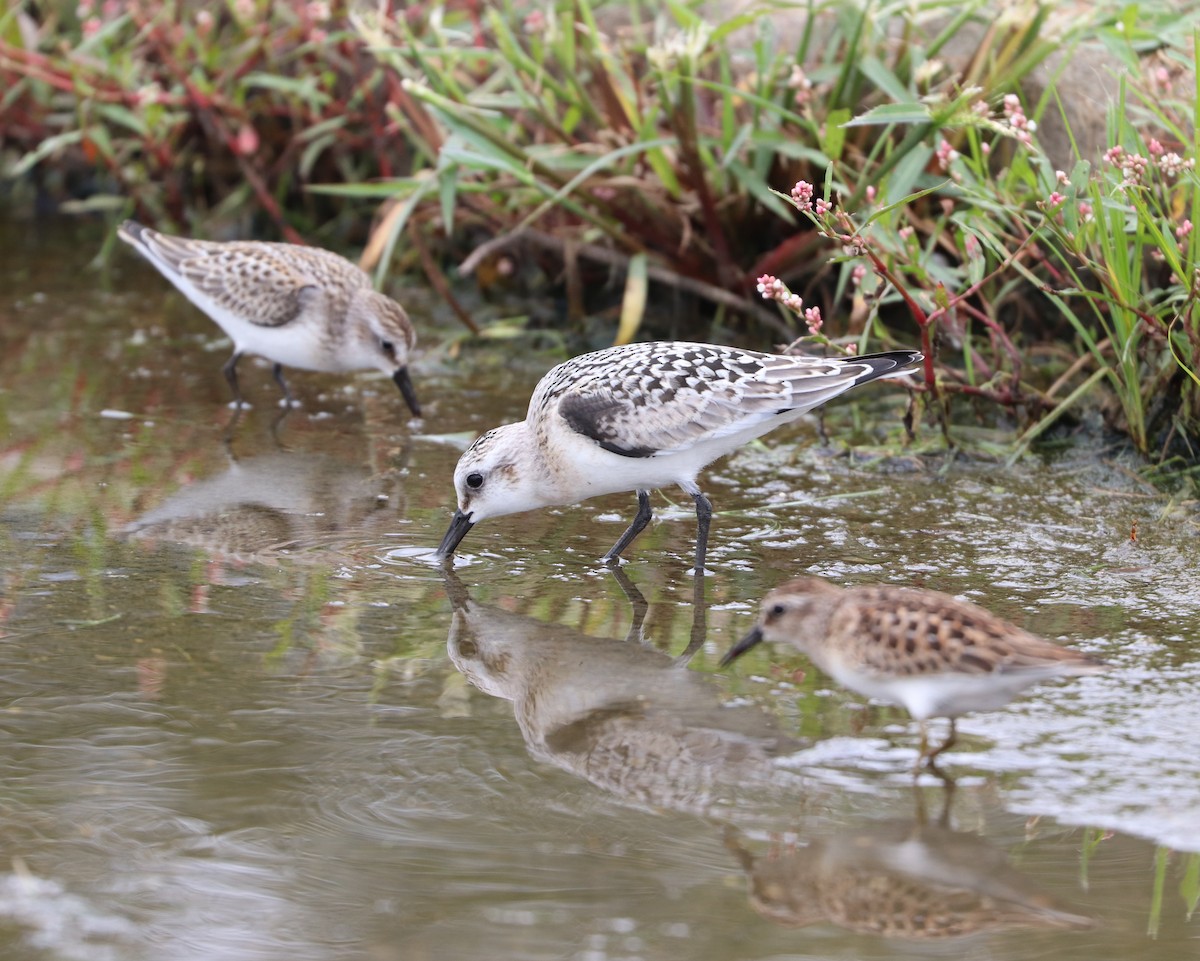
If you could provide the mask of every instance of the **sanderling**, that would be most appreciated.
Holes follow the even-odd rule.
[[[322,249],[289,244],[251,241],[211,242],[166,235],[127,220],[118,227],[118,236],[139,251],[158,271],[223,329],[234,342],[233,354],[223,368],[238,406],[243,404],[235,367],[243,353],[257,354],[273,362],[273,373],[290,405],[292,398],[281,367],[336,372],[375,368],[391,376],[415,417],[421,413],[406,365],[417,336],[405,310],[393,300],[374,290],[366,273],[343,257]]]
[[[930,762],[955,741],[955,719],[965,713],[1001,708],[1027,687],[1046,679],[1103,672],[1110,666],[1096,657],[1041,639],[975,605],[938,592],[881,585],[841,588],[815,577],[801,577],[776,588],[763,599],[757,625],[721,659],[723,667],[764,640],[786,644],[806,654],[821,671],[857,693],[904,706],[921,725],[921,748],[917,763]],[[925,723],[931,717],[949,717],[950,726],[947,740],[930,750]]]
[[[467,532],[482,519],[549,506],[570,504],[602,494],[636,490],[639,506],[634,520],[602,560],[613,564],[651,519],[649,490],[671,484],[680,485],[695,501],[698,525],[695,571],[703,574],[712,505],[695,483],[699,471],[713,460],[859,384],[902,372],[923,359],[919,352],[908,350],[841,358],[775,355],[721,346],[676,342],[628,344],[583,355],[552,368],[536,386],[524,421],[487,431],[460,458],[453,478],[459,506],[435,556],[448,559]]]

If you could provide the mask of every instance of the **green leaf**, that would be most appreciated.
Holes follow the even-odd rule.
[[[846,137],[845,128],[850,123],[851,111],[847,108],[839,108],[830,112],[828,116],[821,145],[826,156],[833,161],[840,159],[843,150]]]
[[[1190,922],[1200,902],[1200,854],[1194,853],[1188,855],[1186,867],[1180,885],[1180,893],[1184,900],[1187,911],[1186,919]]]
[[[38,146],[21,157],[8,171],[8,176],[15,178],[22,175],[42,161],[64,147],[81,142],[83,138],[83,130],[70,130],[44,139]]]
[[[98,104],[96,108],[98,114],[115,125],[124,127],[143,137],[148,137],[150,132],[149,126],[145,117],[134,112],[120,104]]]
[[[292,97],[296,97],[316,106],[326,106],[332,99],[328,93],[318,88],[316,78],[312,76],[297,78],[260,72],[252,72],[241,78],[239,86],[242,90],[257,88],[271,90]]]
[[[842,125],[846,127],[898,124],[925,123],[930,122],[932,115],[928,105],[916,102],[898,103],[879,105]]]
[[[338,138],[333,134],[329,134],[317,138],[308,143],[302,153],[298,163],[298,173],[301,180],[306,181],[311,177],[313,168],[316,162],[324,151],[338,142]]]
[[[872,56],[860,57],[857,64],[859,70],[881,90],[897,104],[902,104],[911,100],[913,93],[905,84],[876,57]]]
[[[933,148],[923,144],[908,152],[895,166],[882,191],[881,202],[886,204],[908,198],[923,175],[933,154]]]

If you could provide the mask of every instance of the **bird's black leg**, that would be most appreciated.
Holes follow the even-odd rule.
[[[694,578],[693,587],[693,617],[689,642],[687,646],[676,659],[677,663],[686,665],[690,660],[703,646],[707,637],[707,604],[705,596],[705,578],[702,572]]]
[[[637,490],[638,510],[631,524],[614,545],[601,559],[603,563],[611,565],[618,564],[622,552],[644,529],[651,519],[652,515],[649,498],[649,490]]]
[[[288,385],[283,375],[282,366],[280,363],[274,363],[273,368],[273,375],[283,392],[285,401],[285,406],[290,409],[293,404],[293,398]]]
[[[238,362],[242,356],[241,352],[236,349],[222,369],[224,375],[231,388],[234,395],[235,406],[238,408],[242,407],[244,403],[239,387],[236,369]]]
[[[632,622],[626,637],[626,642],[644,643],[643,630],[645,618],[648,612],[648,603],[642,593],[618,564],[611,567],[612,574],[631,605],[632,611]]]
[[[702,576],[705,572],[705,562],[708,536],[712,514],[712,506],[710,500],[702,493],[697,491],[692,494],[695,502],[697,517],[697,536],[695,566],[694,571],[697,576]]]

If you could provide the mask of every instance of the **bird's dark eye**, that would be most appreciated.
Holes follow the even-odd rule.
[[[395,355],[395,345],[390,341],[385,340],[380,343],[381,348],[385,354],[394,359]]]
[[[484,479],[481,473],[476,472],[469,474],[466,478],[466,483],[469,488],[473,489],[477,489],[481,487]]]
[[[766,616],[771,619],[782,616],[785,612],[786,608],[783,603],[775,603],[766,611]]]

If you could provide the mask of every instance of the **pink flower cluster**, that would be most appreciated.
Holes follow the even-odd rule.
[[[943,139],[936,151],[935,156],[939,169],[944,172],[948,171],[952,162],[960,156],[959,152],[953,148],[947,140]]]
[[[795,102],[801,105],[809,102],[813,96],[813,84],[799,64],[793,64],[787,86],[794,91]]]
[[[1003,104],[1003,110],[1016,139],[1026,146],[1032,146],[1032,134],[1037,128],[1037,123],[1027,117],[1020,102],[1019,97],[1015,94],[1009,94],[1004,97]]]
[[[831,211],[833,206],[831,202],[822,198],[813,199],[815,191],[814,185],[802,180],[797,182],[791,190],[791,197],[798,210],[814,212],[818,216],[823,216]]]
[[[1155,159],[1152,161],[1140,155],[1128,152],[1120,145],[1112,146],[1104,155],[1105,162],[1120,168],[1123,178],[1121,188],[1140,185],[1151,162],[1156,165],[1163,176],[1169,179],[1175,178],[1185,171],[1195,168],[1195,158],[1185,159],[1176,152],[1166,150],[1162,143],[1155,138],[1151,138],[1147,144],[1147,152]]]
[[[812,202],[814,191],[813,185],[805,181],[798,181],[791,191],[791,197],[795,205],[802,211],[811,210],[813,205]]]
[[[819,307],[804,308],[802,298],[789,290],[781,280],[769,274],[764,274],[757,279],[757,290],[764,299],[774,300],[804,319],[810,334],[817,334],[823,325],[823,318]]]

